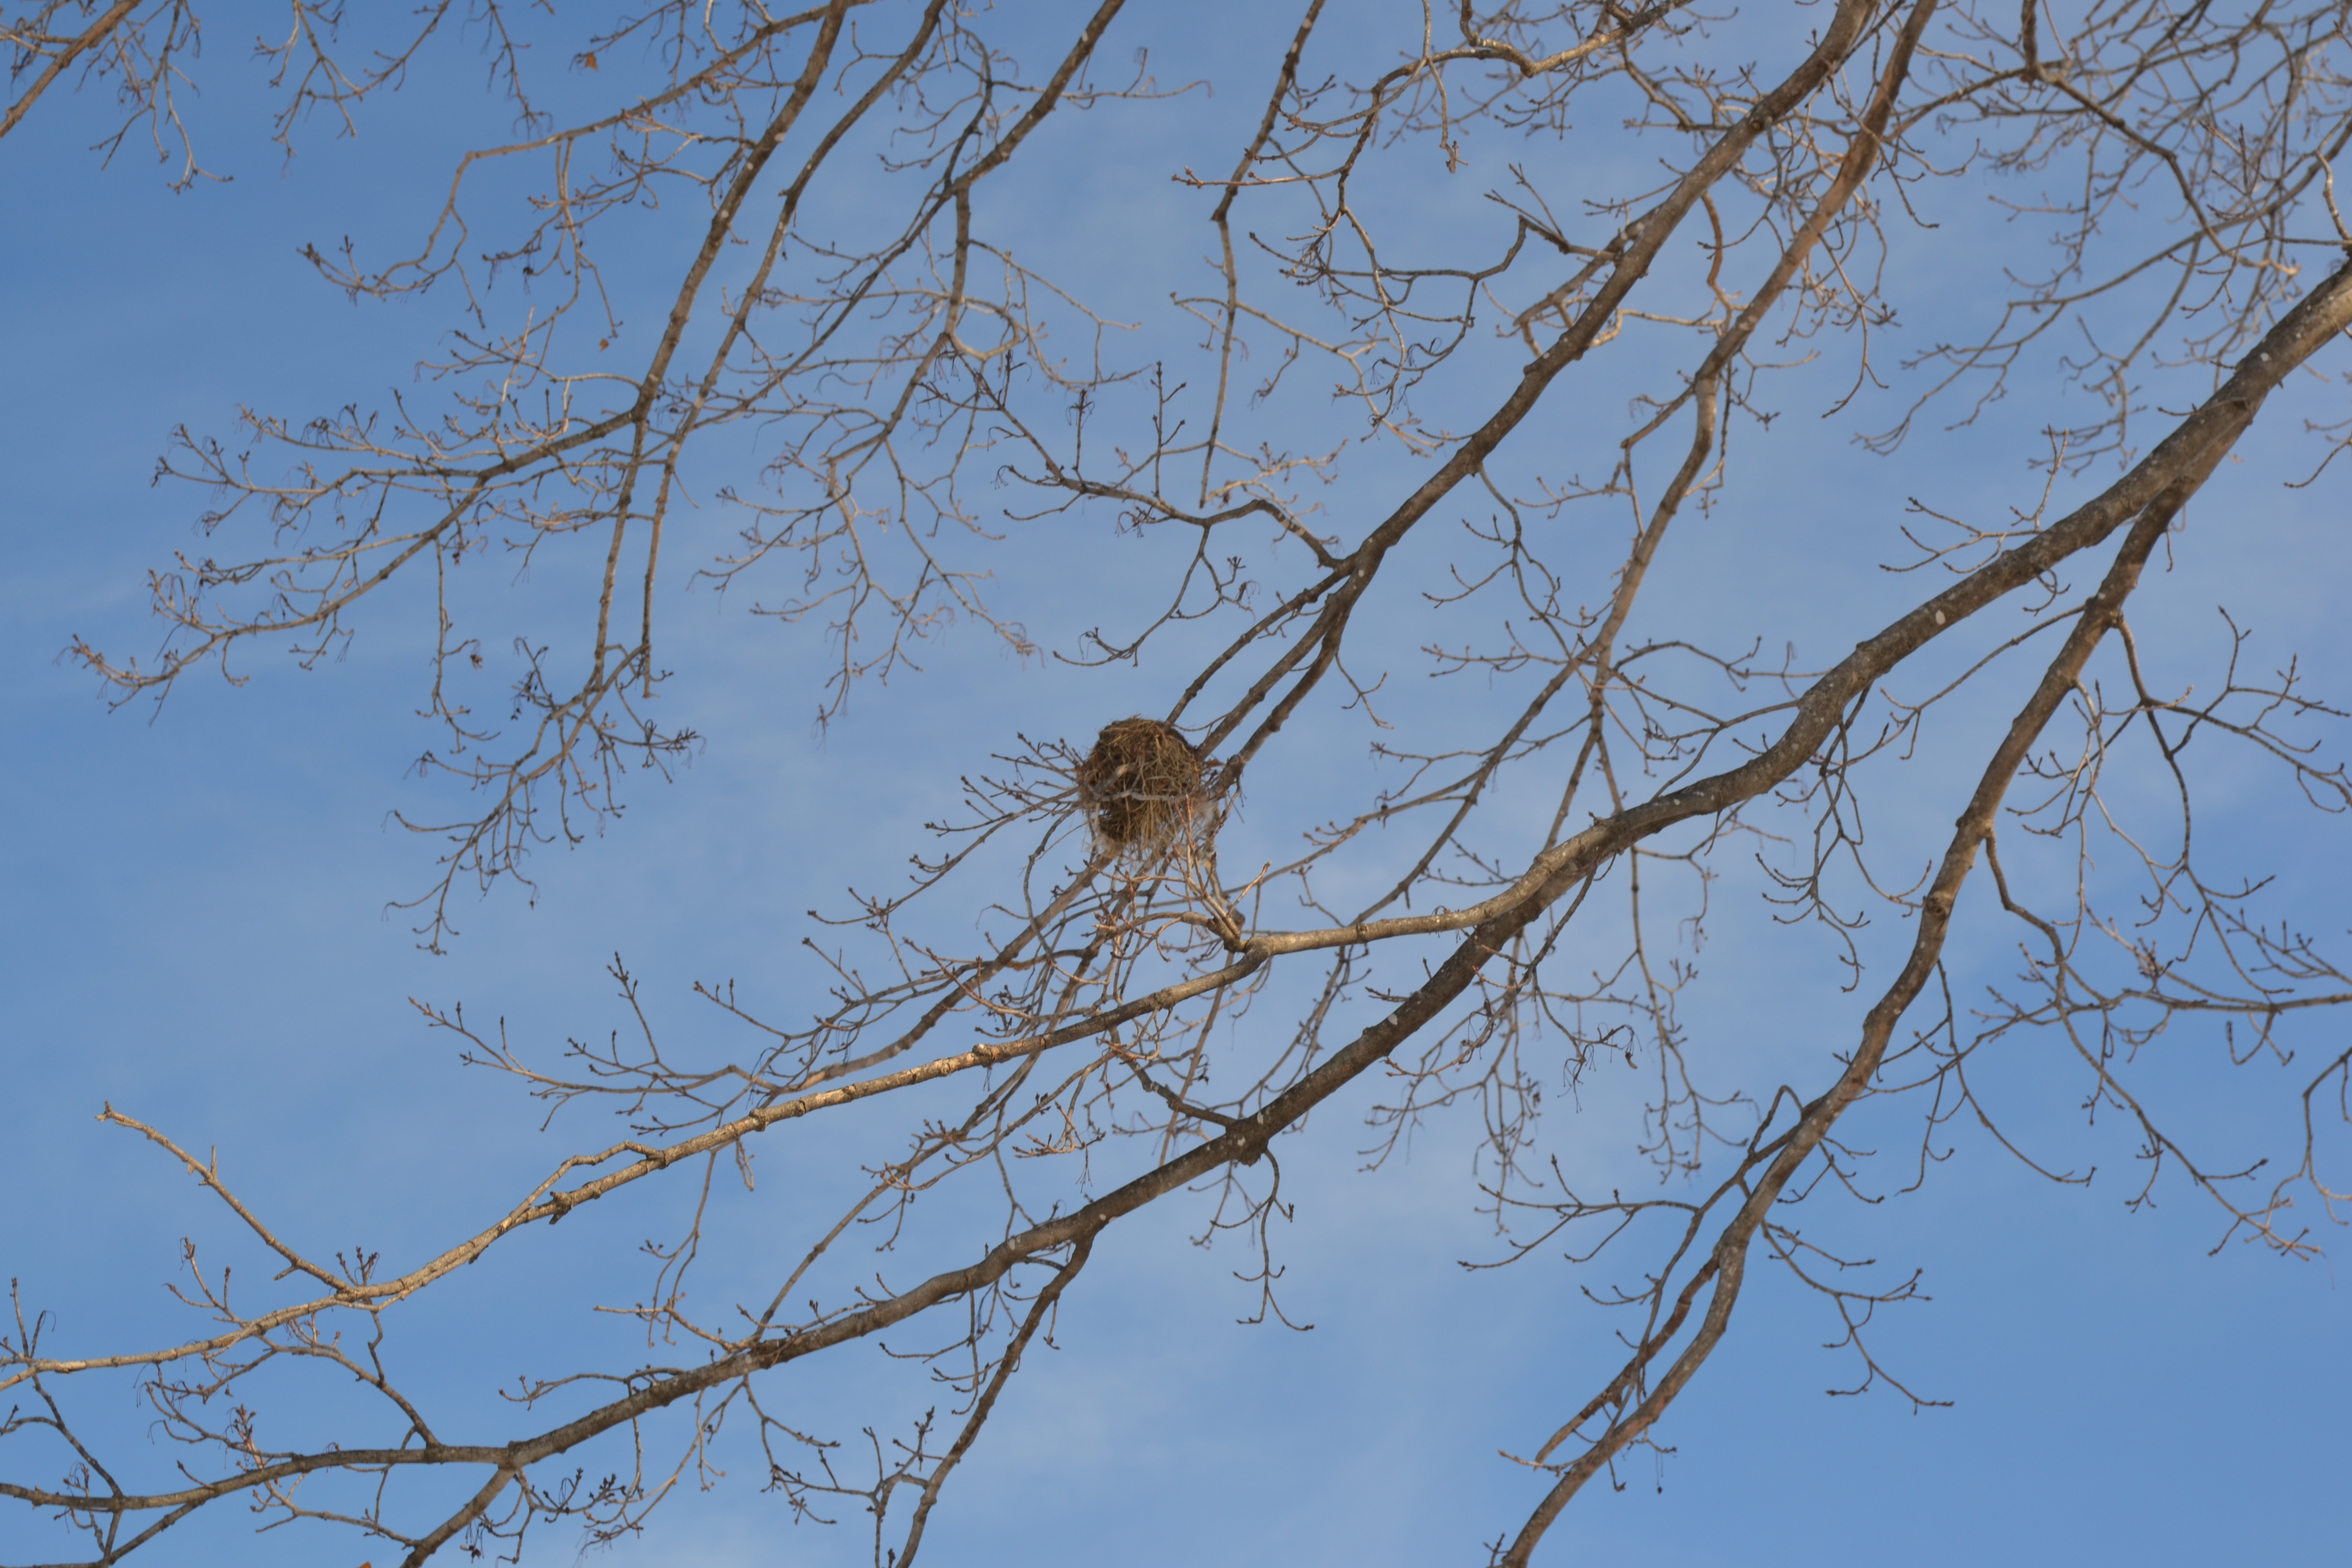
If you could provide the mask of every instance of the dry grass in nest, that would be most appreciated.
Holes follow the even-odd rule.
[[[1171,725],[1139,715],[1108,724],[1076,773],[1080,800],[1099,841],[1112,849],[1150,849],[1163,847],[1177,835],[1199,800],[1204,764],[1196,751]]]

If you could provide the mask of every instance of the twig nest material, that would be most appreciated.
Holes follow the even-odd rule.
[[[1156,849],[1175,837],[1199,801],[1204,768],[1198,752],[1169,723],[1138,715],[1106,725],[1076,773],[1079,799],[1101,844],[1114,849]]]

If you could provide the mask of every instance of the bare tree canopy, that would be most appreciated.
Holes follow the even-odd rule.
[[[1429,1127],[1475,1128],[1475,1167],[1427,1169],[1478,1222],[1474,1268],[1551,1271],[1615,1312],[1620,1342],[1536,1431],[1491,1432],[1524,1495],[1460,1560],[1567,1562],[1578,1493],[1673,1442],[1673,1413],[1770,1271],[1811,1290],[1859,1389],[1936,1403],[1874,1349],[1873,1317],[1921,1293],[1914,1264],[1854,1256],[1843,1205],[1917,1190],[1967,1137],[2063,1185],[2120,1146],[2126,1202],[2198,1202],[2221,1246],[2316,1258],[2352,1194],[2344,859],[2341,680],[2263,631],[2265,600],[2343,568],[2250,545],[2263,498],[2342,491],[2352,247],[2334,174],[2352,134],[2352,9],[2335,4],[1932,0],[1304,7],[1247,27],[1188,8],[841,0],[785,15],[757,5],[283,6],[259,40],[181,0],[50,0],[0,8],[10,66],[0,163],[61,119],[116,180],[151,153],[190,205],[215,196],[206,116],[261,115],[289,160],[346,135],[432,174],[302,254],[320,288],[406,323],[415,378],[316,412],[190,410],[157,476],[198,520],[196,541],[147,579],[163,643],[122,618],[89,626],[65,662],[142,709],[287,654],[310,669],[380,626],[425,655],[397,725],[430,727],[398,811],[415,874],[395,906],[425,950],[463,949],[467,914],[660,789],[691,796],[698,681],[731,683],[737,724],[819,730],[899,703],[925,664],[984,658],[1058,686],[1056,729],[997,726],[984,751],[905,735],[904,764],[961,786],[938,820],[822,792],[792,808],[812,840],[878,823],[900,847],[769,942],[823,966],[825,987],[613,969],[621,1022],[602,1035],[426,999],[422,1021],[566,1152],[410,1257],[323,1243],[158,1105],[103,1112],[234,1216],[234,1256],[186,1246],[177,1310],[101,1344],[22,1288],[0,1348],[0,1477],[11,1563],[168,1562],[191,1517],[248,1510],[318,1561],[543,1560],[663,1527],[666,1499],[722,1479],[861,1536],[878,1568],[950,1553],[959,1468],[1130,1215],[1174,1212],[1283,1333],[1286,1157],[1319,1143],[1380,1167]],[[598,1259],[522,1315],[618,1314],[631,1331],[602,1361],[523,1366],[494,1433],[404,1346],[403,1325],[446,1299],[509,1320],[458,1282],[560,1224]],[[689,595],[772,620],[793,660],[678,669]],[[411,82],[451,60],[512,135],[453,153]],[[1773,986],[1700,963],[1719,931],[1754,926],[1807,958]],[[812,1427],[794,1391],[816,1375],[860,1411],[846,1432]],[[692,985],[706,1004],[681,1026],[648,997]],[[2067,1112],[2116,1143],[2049,1146]]]

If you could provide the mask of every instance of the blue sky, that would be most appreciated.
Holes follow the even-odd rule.
[[[433,64],[347,142],[317,131],[285,162],[262,136],[238,22],[221,22],[203,63],[199,129],[230,181],[176,195],[136,156],[103,170],[88,152],[103,104],[54,103],[0,147],[7,574],[0,578],[5,900],[0,1255],[61,1350],[102,1351],[180,1331],[165,1292],[184,1235],[218,1258],[236,1243],[166,1159],[92,1119],[104,1103],[168,1128],[317,1250],[354,1243],[407,1258],[498,1210],[568,1144],[512,1087],[466,1070],[408,1002],[462,1003],[539,1049],[621,1026],[605,963],[623,954],[666,1027],[723,1054],[731,1038],[689,986],[730,978],[779,1017],[811,1005],[803,910],[895,878],[919,831],[1013,734],[1083,736],[1105,717],[1164,707],[1181,657],[1098,673],[1015,657],[967,626],[818,731],[819,641],[677,578],[664,607],[676,704],[708,738],[673,783],[641,781],[609,831],[532,862],[539,891],[465,902],[450,952],[425,954],[389,900],[417,886],[428,858],[388,817],[430,787],[406,776],[426,628],[415,601],[388,605],[338,661],[305,674],[275,652],[247,655],[247,685],[194,679],[161,710],[110,711],[59,652],[72,637],[149,647],[141,574],[188,543],[201,497],[149,478],[174,425],[224,430],[240,403],[300,415],[402,387],[449,323],[435,300],[352,306],[296,258],[308,240],[397,233],[433,201],[452,149],[503,129],[462,48]],[[2093,1184],[2052,1187],[1966,1128],[1924,1192],[1817,1220],[1849,1252],[1921,1270],[1930,1301],[1889,1312],[1874,1348],[1937,1410],[1822,1393],[1852,1381],[1827,1309],[1762,1268],[1730,1339],[1661,1431],[1674,1458],[1640,1457],[1557,1527],[1540,1561],[1770,1563],[2333,1561],[2346,1553],[2352,1319],[2337,1258],[2294,1264],[2214,1242],[2215,1213],[2177,1183],[2129,1215],[2132,1142],[2119,1127],[2085,1128],[2048,1041],[2026,1040],[1988,1070],[2026,1138]],[[1531,1450],[1612,1366],[1612,1326],[1555,1256],[1472,1273],[1496,1247],[1473,1207],[1470,1125],[1439,1121],[1399,1162],[1360,1171],[1365,1085],[1286,1146],[1285,1309],[1312,1331],[1247,1325],[1246,1255],[1189,1245],[1202,1211],[1174,1204],[1116,1230],[934,1521],[931,1550],[954,1563],[1472,1563],[1537,1493],[1497,1449]],[[1763,481],[1703,522],[1659,590],[1696,614],[1843,648],[1910,588],[1880,574],[1904,495],[2031,504],[2031,408],[1872,459],[1811,411],[1739,438]],[[2347,668],[2342,488],[2278,489],[2296,422],[2340,414],[2340,383],[2311,385],[2202,500],[2147,612],[2170,652],[2211,647],[2217,601],[2257,626],[2266,658],[2300,648],[2323,687]],[[630,1353],[583,1303],[628,1290],[627,1245],[669,1211],[653,1199],[530,1237],[403,1322],[402,1354],[459,1426],[509,1436],[489,1385],[571,1355]],[[1230,142],[1261,88],[1250,67],[1173,108],[1103,110],[1004,201],[1093,214],[1055,260],[1114,309],[1149,305],[1205,242],[1201,199],[1161,176]],[[1752,918],[1755,887],[1726,887],[1694,1028],[1809,1083],[1853,1028],[1819,949]],[[614,1563],[842,1563],[866,1560],[859,1524],[797,1525],[741,1465],[723,1486],[675,1498]],[[757,1290],[779,1219],[818,1204],[895,1123],[849,1117],[762,1151],[759,1194],[728,1199],[729,1254],[703,1289]],[[999,564],[1003,598],[1049,646],[1066,646],[1117,594],[1118,542],[1069,523],[1016,536]],[[2222,776],[2221,821],[2306,918],[2341,935],[2342,825],[2297,820],[2283,846],[2273,796]],[[858,1350],[790,1377],[792,1417],[840,1437],[924,1398],[915,1373]],[[2193,1058],[2161,1086],[2226,1144],[2273,1149],[2290,1094]],[[164,1563],[358,1563],[366,1548],[299,1530],[257,1537],[235,1510],[157,1549]],[[1630,1086],[1600,1078],[1552,1134],[1599,1178],[1643,1179],[1620,1146]],[[1155,18],[1105,47],[1109,58],[1146,43],[1167,80],[1223,68],[1206,33]],[[1244,829],[1276,846],[1312,816],[1317,768],[1301,764],[1253,794]],[[1302,718],[1300,751],[1332,771],[1370,768],[1363,730],[1333,705]],[[499,590],[514,637],[558,613],[564,576],[556,569]],[[1937,833],[1965,778],[1888,802],[1889,833]],[[1968,277],[1968,223],[1905,256],[1908,278]],[[0,1562],[48,1561],[56,1538],[0,1514]],[[2012,937],[1965,922],[1978,984],[2006,971]],[[140,1452],[142,1416],[118,1384],[89,1414]],[[1410,468],[1374,458],[1330,501],[1341,514]],[[657,236],[614,262],[623,293],[659,279]],[[1575,393],[1531,441],[1565,441],[1607,391]],[[1431,221],[1475,212],[1475,194],[1431,177]],[[578,1542],[557,1529],[535,1539],[527,1562],[571,1563]],[[1472,699],[1398,681],[1409,715]],[[294,1396],[286,1428],[327,1419]]]

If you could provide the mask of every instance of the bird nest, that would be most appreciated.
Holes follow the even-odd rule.
[[[1199,752],[1170,724],[1139,715],[1107,724],[1076,773],[1079,798],[1099,843],[1110,849],[1149,851],[1166,847],[1184,831],[1204,799],[1202,787],[1205,768]]]

